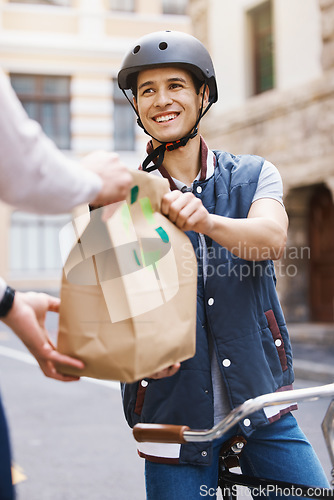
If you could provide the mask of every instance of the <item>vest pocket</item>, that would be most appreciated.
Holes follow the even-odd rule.
[[[284,342],[277,323],[273,310],[269,310],[264,313],[266,317],[270,331],[272,335],[276,349],[278,354],[282,369],[282,371],[286,371],[288,368],[287,363],[287,359],[285,351]]]

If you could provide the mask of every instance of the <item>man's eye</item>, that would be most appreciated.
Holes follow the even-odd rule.
[[[147,88],[149,89],[145,89],[143,92],[143,95],[146,94],[152,93],[153,91],[153,89],[151,88]]]
[[[173,89],[179,88],[182,86],[178,83],[174,83],[172,84],[171,84],[170,88]]]

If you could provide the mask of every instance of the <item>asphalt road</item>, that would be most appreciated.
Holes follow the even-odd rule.
[[[45,378],[37,366],[31,363],[32,359],[20,342],[0,323],[0,369],[1,391],[10,427],[14,463],[17,482],[17,500],[145,500],[143,470],[144,462],[137,456],[135,443],[123,416],[120,393],[117,382],[107,385],[87,379],[72,383],[63,383]],[[329,400],[320,400],[314,403],[303,403],[295,414],[302,428],[312,442],[329,477],[330,466],[327,452],[321,432],[320,427]],[[317,384],[298,380],[294,388]],[[52,317],[49,324],[54,325]]]

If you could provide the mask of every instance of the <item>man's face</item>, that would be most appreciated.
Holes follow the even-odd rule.
[[[192,131],[198,117],[202,102],[202,95],[203,87],[197,95],[191,74],[187,71],[176,67],[162,67],[160,68],[145,70],[139,73],[137,83],[137,97],[134,102],[141,120],[146,130],[151,136],[156,138],[163,142],[169,142],[177,140],[183,137]],[[207,96],[204,101],[204,108],[207,104]]]

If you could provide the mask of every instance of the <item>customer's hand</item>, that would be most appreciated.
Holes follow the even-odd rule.
[[[99,175],[103,182],[101,190],[95,199],[90,204],[93,206],[104,206],[125,199],[130,189],[132,181],[131,175],[128,169],[120,160],[118,155],[114,153],[109,153],[105,151],[97,151],[86,156],[80,161],[83,167]]]
[[[80,369],[84,368],[84,364],[78,360],[62,354],[57,351],[50,339],[45,326],[46,313],[49,311],[58,312],[59,308],[60,300],[44,293],[28,292],[23,293],[16,291],[13,305],[8,314],[1,320],[7,324],[22,341],[37,360],[42,371],[48,377],[63,381],[71,381],[78,380],[80,377],[69,376],[58,373],[56,368],[57,364],[66,365]]]

